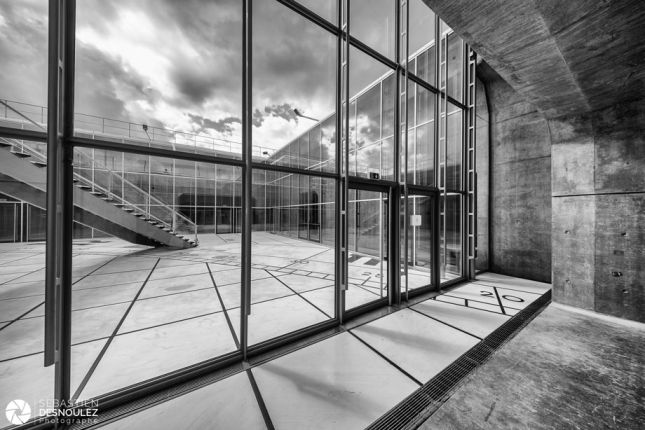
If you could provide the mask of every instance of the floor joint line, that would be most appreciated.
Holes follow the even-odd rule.
[[[266,405],[260,391],[251,369],[247,369],[246,372],[248,377],[257,402],[268,430],[276,430],[273,424],[269,413]]]
[[[0,331],[11,325],[15,322],[21,319],[26,315],[30,313],[45,303],[45,301],[42,301],[42,302],[28,310],[16,318],[12,320],[7,322],[7,324],[1,327],[0,326]]]
[[[213,287],[216,293],[226,320],[228,326],[234,341],[237,349],[240,350],[240,343],[235,332],[231,321],[226,308],[219,292],[214,278],[209,266],[208,262],[205,262],[211,279],[213,284]]]
[[[481,341],[483,338],[473,334],[465,330],[459,328],[453,325],[439,319],[431,316],[425,313],[411,307],[408,308],[408,309],[441,323],[454,329],[469,335],[478,339]]]
[[[306,298],[304,297],[299,293],[281,280],[277,277],[265,270],[268,273],[275,279],[277,280],[290,290],[296,295],[305,301],[330,319],[334,319],[332,317],[311,302]]]
[[[499,305],[503,314],[506,315],[506,312],[502,303],[501,298],[497,290],[497,288],[493,286],[494,291]]]
[[[161,260],[161,258],[157,258],[156,262],[137,293],[124,313],[119,322],[97,356],[92,365],[80,383],[70,400],[75,402],[89,381],[89,380],[109,347],[114,338],[140,295],[155,269]]]
[[[404,369],[382,353],[375,348],[366,341],[356,334],[352,332],[352,329],[346,331],[382,358],[387,362],[413,381],[414,382],[421,387],[424,384],[421,382]]]

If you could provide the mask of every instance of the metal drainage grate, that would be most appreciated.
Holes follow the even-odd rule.
[[[459,386],[462,381],[475,369],[486,362],[497,349],[510,339],[520,330],[546,305],[551,301],[551,292],[550,290],[509,320],[447,367],[428,382],[370,425],[369,430],[416,429],[432,415],[452,394]]]

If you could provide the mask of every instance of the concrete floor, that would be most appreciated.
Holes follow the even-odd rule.
[[[87,399],[236,350],[238,346],[240,311],[240,235],[202,235],[199,248],[177,250],[148,248],[113,239],[75,240],[73,273],[72,390],[76,399]],[[272,419],[279,428],[302,428],[306,422],[319,429],[333,421],[346,428],[361,428],[373,421],[540,295],[551,286],[487,274],[474,283],[462,285],[442,295],[358,327],[249,370],[249,378],[235,376],[215,385],[232,389],[225,396],[220,389],[204,399],[209,403],[234,399],[229,408],[221,406],[222,416],[205,411],[202,418],[228,425],[255,427],[261,414],[245,414],[249,422],[241,422],[238,408],[250,402],[257,410],[257,399],[248,398],[250,378],[254,378]],[[249,321],[250,344],[256,343],[333,317],[333,253],[326,246],[265,233],[253,233],[252,312]],[[0,244],[0,404],[18,398],[33,405],[34,415],[53,394],[53,367],[43,368],[44,247],[42,243]],[[381,298],[384,278],[380,262],[371,256],[351,255],[348,306],[352,307]],[[129,420],[153,419],[152,427],[160,428],[167,423],[158,421],[163,412],[147,418],[145,413]],[[429,272],[410,270],[410,277],[430,280]],[[173,406],[172,401],[156,411]]]
[[[347,330],[214,383],[108,423],[106,427],[110,429],[136,428],[183,429],[219,428],[226,429],[360,429],[366,427],[434,376],[510,318],[506,311],[506,305],[522,309],[550,289],[549,285],[486,273],[475,283],[461,285],[444,294]],[[501,300],[490,300],[489,293],[498,294]]]
[[[506,428],[529,429],[645,429],[645,325],[584,313],[556,304],[552,304],[513,339],[494,355],[492,359],[469,377],[464,385],[425,422],[421,429],[495,429]]]
[[[114,239],[74,240],[73,268],[72,390],[75,398],[84,399],[102,394],[236,350],[239,343],[241,276],[239,234],[215,235],[200,235],[200,247],[188,249],[149,248]],[[252,307],[249,319],[249,343],[254,344],[334,317],[334,251],[323,245],[262,232],[252,234]],[[44,243],[39,243],[0,244],[0,404],[16,397],[13,387],[20,387],[19,398],[31,401],[52,398],[54,367],[43,368],[44,286]],[[384,264],[376,257],[350,253],[349,273],[350,287],[346,294],[347,307],[352,308],[381,298],[386,292]],[[425,269],[409,269],[410,288],[430,284],[430,273]]]

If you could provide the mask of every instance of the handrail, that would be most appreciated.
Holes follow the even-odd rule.
[[[137,123],[113,119],[82,113],[74,113],[75,132],[86,133],[95,138],[103,136],[111,138],[116,137],[123,140],[128,139],[135,141],[139,140],[147,145],[151,141],[158,144],[170,144],[173,150],[183,146],[191,146],[195,149],[205,149],[241,155],[242,145],[241,141],[232,140],[215,137],[208,135],[168,129],[164,127],[151,126],[143,123]],[[4,99],[0,99],[0,103],[4,108],[0,114],[0,118],[15,120],[22,123],[27,121],[43,129],[47,119],[47,107]],[[266,157],[274,152],[274,149],[257,145],[253,145],[253,156]],[[10,116],[9,111],[16,113],[18,117]]]
[[[99,169],[108,173],[111,177],[115,177],[120,181],[141,194],[154,201],[158,206],[170,211],[171,219],[179,218],[187,224],[194,232],[195,242],[197,242],[197,224],[174,209],[140,188],[109,168],[103,166],[91,157],[77,150],[75,156],[85,157],[96,167],[98,164]],[[123,197],[125,196],[119,196],[107,188],[100,185],[74,170],[73,174],[75,179],[79,182],[89,187],[94,191],[98,190],[109,198],[116,201],[124,207],[129,207],[142,213],[148,219],[153,220],[172,231],[177,231],[176,226],[155,215],[150,212],[150,204],[147,212],[142,211],[137,205],[130,202]],[[46,164],[47,160],[46,156],[37,150],[28,145],[25,145],[23,141],[16,139],[0,138],[1,140],[10,144],[17,148],[23,153],[30,155],[39,162]]]
[[[169,210],[173,217],[177,217],[180,218],[190,225],[194,227],[196,236],[197,227],[195,223],[188,218],[177,211],[170,206],[155,197],[151,194],[134,184],[118,173],[104,166],[93,158],[82,152],[79,151],[75,152],[75,156],[81,156],[87,158],[90,162],[94,164],[94,167],[107,172],[111,175],[115,176],[125,184],[147,196],[150,200],[154,200],[157,205]],[[106,195],[116,197],[129,205],[134,207],[135,205],[127,201],[123,196],[119,197],[112,192],[97,184],[93,181],[84,178],[105,192]],[[161,222],[166,226],[172,228],[172,225],[167,223],[151,214],[147,211],[146,216],[153,217]]]

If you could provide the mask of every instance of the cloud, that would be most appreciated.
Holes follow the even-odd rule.
[[[77,1],[76,111],[105,117],[215,135],[232,133],[238,141],[239,120],[242,116],[242,3],[237,0],[116,0],[108,2],[101,0]],[[334,112],[336,104],[337,39],[334,35],[295,13],[277,1],[262,1],[254,3],[253,41],[252,123],[254,127],[253,141],[276,150],[314,125],[309,121],[299,121],[293,111],[293,106],[316,118],[325,118]],[[47,62],[47,3],[40,0],[22,0],[18,2],[0,1],[0,14],[3,18],[0,33],[0,70],[4,79],[0,83],[0,96],[41,105],[46,104]],[[352,56],[354,72],[349,84],[354,88],[362,88],[382,73],[377,63]]]
[[[288,103],[283,103],[285,104],[277,105],[265,106],[264,111],[265,115],[269,115],[275,117],[281,118],[287,121],[291,121],[292,120],[296,123],[298,123],[298,117],[295,113],[293,109]]]
[[[263,124],[264,120],[264,116],[262,112],[261,112],[257,109],[254,110],[252,117],[252,125],[256,127],[260,127]]]
[[[44,106],[47,99],[47,2],[32,0],[17,1],[0,1],[0,13],[2,25],[0,29],[0,98]]]
[[[241,119],[237,117],[228,117],[215,121],[201,116],[188,113],[188,115],[192,121],[198,125],[199,127],[198,133],[207,129],[211,129],[219,133],[224,134],[231,135],[234,129],[232,125],[235,124],[241,124]]]
[[[279,105],[275,104],[264,107],[263,112],[256,108],[254,112],[253,111],[252,122],[253,126],[260,128],[267,117],[279,118],[288,122],[293,121],[297,126],[298,122],[298,117],[291,105],[287,103],[284,103]]]
[[[75,105],[75,111],[116,119],[127,118],[131,120],[143,120],[148,118],[132,118],[136,110],[135,106],[127,107],[130,103],[143,100],[150,104],[155,104],[162,97],[160,92],[151,86],[147,79],[119,59],[100,51],[94,46],[77,41],[76,48],[77,55]]]

